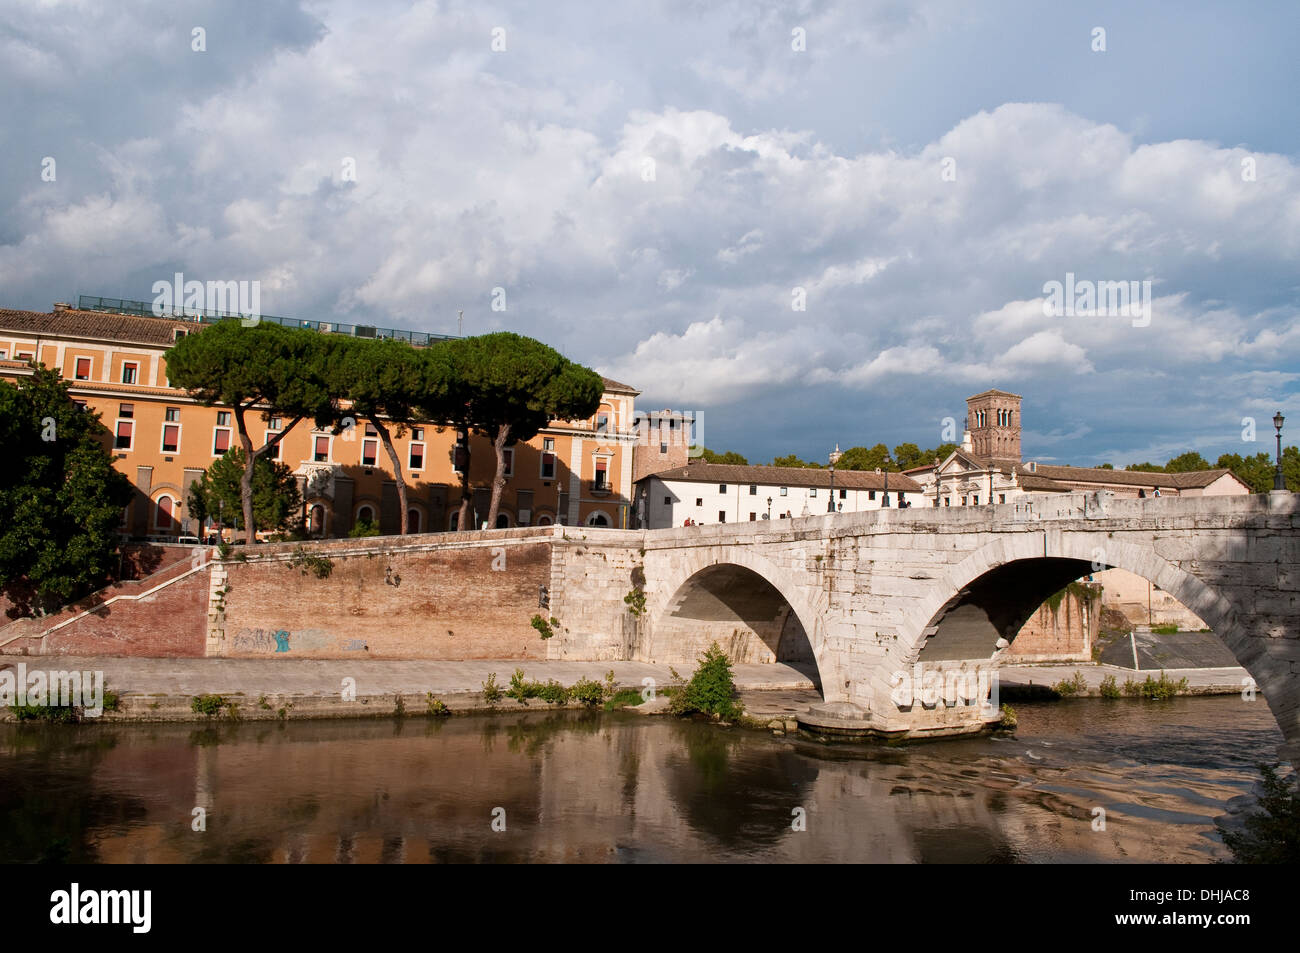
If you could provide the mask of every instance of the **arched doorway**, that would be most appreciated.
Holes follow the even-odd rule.
[[[414,507],[409,507],[407,513],[407,532],[413,534],[422,532],[423,523],[421,511]]]
[[[325,533],[326,517],[326,510],[322,504],[317,503],[310,506],[308,512],[308,520],[307,531],[308,535],[319,537],[323,537]]]
[[[495,528],[508,528],[510,525],[510,521],[509,516],[505,513],[499,513],[496,519]]]
[[[609,527],[613,525],[609,515],[597,509],[587,517],[586,525],[592,527]]]

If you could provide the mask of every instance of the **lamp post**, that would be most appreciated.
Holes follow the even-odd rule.
[[[1285,419],[1279,410],[1272,419],[1276,430],[1277,451],[1273,490],[1278,491],[1286,491],[1286,486],[1282,467],[1281,450],[1281,430]]]
[[[838,448],[838,444],[836,444],[835,450],[829,454],[830,488],[828,503],[828,513],[835,513],[834,496],[834,482],[835,464],[842,455]]]
[[[770,521],[770,514],[772,502],[773,502],[771,497],[766,498],[767,508],[767,516]]]
[[[882,507],[889,507],[890,505],[888,491],[888,470],[883,470],[878,466],[875,470],[875,474],[880,475],[883,471],[884,485]]]

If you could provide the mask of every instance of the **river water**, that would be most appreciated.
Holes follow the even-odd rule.
[[[1282,736],[1264,702],[1233,697],[1149,701],[1088,699],[1015,705],[1021,722],[1015,735],[887,748],[839,745],[635,714],[528,710],[436,720],[310,721],[222,725],[0,726],[0,860],[7,862],[326,862],[549,861],[638,862],[725,861],[796,862],[1206,862],[1228,858],[1212,823],[1228,799],[1251,789],[1258,760],[1274,761]]]

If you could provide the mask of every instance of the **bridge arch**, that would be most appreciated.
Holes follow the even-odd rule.
[[[1267,673],[1257,670],[1261,652],[1239,625],[1239,609],[1228,596],[1159,554],[1155,545],[1115,539],[1099,532],[1063,532],[1008,535],[981,547],[943,573],[934,592],[906,614],[903,636],[914,657],[939,661],[951,658],[991,658],[997,637],[1011,638],[1046,599],[1075,579],[1104,568],[1122,568],[1156,584],[1205,621],[1257,683],[1264,685]]]
[[[781,646],[803,641],[809,657],[792,659],[797,668],[804,662],[806,671],[820,687],[837,683],[828,668],[830,661],[825,645],[825,598],[819,590],[810,595],[773,562],[745,547],[727,547],[723,550],[701,549],[673,553],[673,569],[650,596],[645,656],[661,661],[680,656],[681,638],[673,636],[673,627],[693,623],[725,627],[732,622],[748,628],[772,650],[774,660],[781,661]],[[789,613],[778,619],[772,612],[783,604]],[[765,622],[769,626],[766,639],[762,636]]]

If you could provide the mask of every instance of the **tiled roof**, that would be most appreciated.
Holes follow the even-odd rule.
[[[9,331],[32,335],[68,337],[169,347],[174,343],[174,330],[178,328],[189,331],[195,329],[195,323],[181,320],[114,314],[103,312],[69,310],[48,313],[6,309],[0,309],[0,331]]]
[[[608,377],[602,376],[604,387],[606,392],[618,392],[639,395],[639,391],[629,385],[616,381]]]
[[[1020,395],[1013,394],[999,389],[991,389],[967,398],[968,401],[981,397],[988,396],[1001,396],[1010,397],[1018,399],[1022,399]]]
[[[1144,487],[1170,487],[1180,489],[1191,489],[1204,488],[1232,471],[1225,468],[1177,473],[1151,472],[1038,464],[1033,474],[1023,464],[1017,467],[1017,474],[1023,485],[1023,479],[1027,476],[1071,483],[1081,482]]]
[[[694,463],[649,475],[659,479],[706,483],[760,484],[809,487],[830,487],[830,469],[699,463]],[[860,471],[835,469],[835,486],[848,489],[884,490],[886,476],[872,471]],[[923,492],[920,484],[898,472],[890,472],[888,476],[889,490],[916,493]]]

